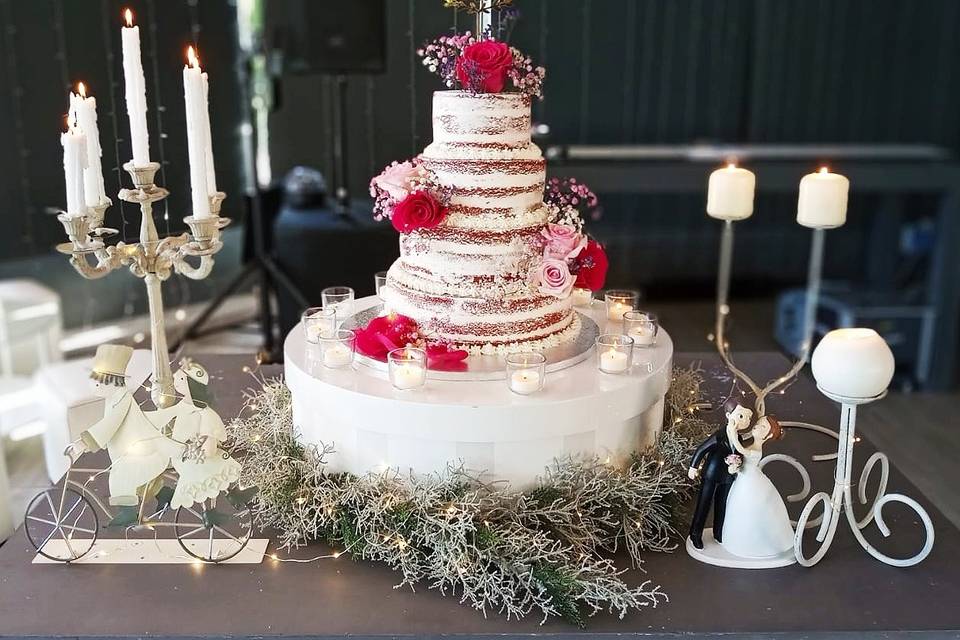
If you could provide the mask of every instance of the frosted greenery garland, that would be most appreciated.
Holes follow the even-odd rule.
[[[554,461],[536,488],[522,493],[501,485],[483,484],[461,467],[451,467],[444,473],[427,477],[406,476],[391,472],[361,476],[326,471],[326,460],[334,448],[300,445],[293,427],[290,392],[281,380],[263,380],[260,389],[250,392],[241,415],[228,426],[231,450],[243,456],[242,485],[259,487],[252,504],[256,525],[276,531],[280,547],[289,550],[314,541],[324,541],[358,559],[385,563],[403,576],[397,587],[425,584],[483,612],[494,611],[516,619],[537,611],[545,620],[555,615],[582,627],[586,617],[604,610],[622,617],[629,611],[667,602],[667,595],[651,579],[631,588],[609,556],[623,547],[637,568],[643,551],[669,552],[675,548],[674,506],[688,495],[691,486],[685,474],[688,450],[712,428],[699,417],[702,376],[693,368],[675,371],[666,403],[667,422],[655,448],[635,455],[630,466],[622,470],[599,459]]]

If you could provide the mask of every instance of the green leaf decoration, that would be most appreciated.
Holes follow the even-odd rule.
[[[583,613],[577,603],[575,595],[577,584],[577,578],[573,573],[557,566],[542,564],[534,567],[532,571],[533,578],[541,584],[549,596],[551,603],[559,615],[566,621],[583,629],[586,623]]]
[[[116,514],[106,526],[108,528],[123,528],[138,524],[139,520],[139,506],[124,506],[119,508]]]
[[[202,514],[202,521],[204,526],[209,529],[215,526],[223,526],[230,520],[230,516],[214,509],[204,510]]]
[[[202,408],[207,407],[214,408],[215,402],[215,397],[213,391],[209,386],[199,382],[191,377],[187,376],[187,383],[191,398],[195,406]]]
[[[174,494],[174,489],[169,486],[165,485],[159,489],[156,494],[157,506],[156,511],[159,512],[169,508]]]
[[[257,493],[257,487],[250,487],[242,489],[235,485],[226,492],[227,499],[235,509],[240,510],[246,509]]]

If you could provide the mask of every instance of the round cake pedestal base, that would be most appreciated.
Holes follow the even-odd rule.
[[[410,391],[395,390],[384,373],[358,364],[349,369],[327,369],[315,360],[298,325],[287,337],[284,345],[286,382],[292,393],[294,422],[303,443],[332,445],[335,451],[328,457],[330,470],[361,474],[389,469],[420,474],[438,473],[459,464],[486,481],[505,481],[520,489],[532,486],[554,459],[569,456],[598,456],[616,466],[628,463],[631,454],[654,444],[662,427],[665,395],[670,383],[673,347],[668,334],[661,330],[656,346],[636,350],[632,371],[619,376],[598,372],[595,356],[563,370],[548,374],[543,391],[525,397],[510,392],[505,380],[481,381],[429,380],[424,388]],[[620,332],[619,327],[605,327],[601,303],[594,310],[579,309],[597,320],[602,331]],[[380,303],[373,297],[355,302],[358,311]]]
[[[704,563],[727,568],[752,569],[762,569],[786,567],[796,563],[795,553],[793,547],[777,555],[759,558],[744,558],[731,553],[713,538],[713,530],[709,528],[704,530],[702,538],[704,549],[697,549],[688,536],[686,540],[686,548],[688,555],[697,560]]]

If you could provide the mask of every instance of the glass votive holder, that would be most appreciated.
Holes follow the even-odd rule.
[[[544,389],[545,371],[546,358],[540,353],[519,353],[517,354],[507,354],[506,359],[507,384],[512,392],[522,395],[528,395]]]
[[[593,301],[593,292],[589,289],[577,287],[572,290],[571,297],[573,305],[578,307],[591,306]]]
[[[325,336],[331,336],[337,331],[337,314],[335,308],[312,307],[305,310],[302,315],[301,319],[305,336],[307,342],[313,344],[318,344],[321,338]]]
[[[598,337],[596,341],[597,363],[600,371],[610,374],[622,374],[628,372],[631,366],[634,343],[633,339],[625,335],[605,334]]]
[[[623,333],[632,338],[636,347],[650,347],[655,346],[659,327],[657,317],[655,314],[645,311],[635,310],[626,312],[623,317]]]
[[[321,291],[321,296],[323,307],[336,309],[338,317],[342,320],[352,315],[353,302],[355,298],[354,290],[352,288],[343,286],[327,287]]]
[[[388,365],[389,379],[395,388],[401,390],[410,390],[419,388],[424,386],[426,380],[427,368],[426,352],[421,349],[408,347],[393,350],[388,353]]]
[[[609,321],[622,322],[624,313],[636,309],[639,301],[639,292],[635,290],[610,290],[605,293],[605,301],[607,317]]]
[[[381,289],[386,285],[387,277],[387,271],[380,271],[374,274],[375,284],[375,293],[378,298],[383,299],[381,295]]]
[[[348,367],[353,363],[355,351],[355,337],[353,331],[341,329],[328,336],[322,336],[319,340],[321,362],[324,367],[334,369]]]

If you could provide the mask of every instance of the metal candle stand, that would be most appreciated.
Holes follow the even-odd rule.
[[[873,557],[887,564],[903,567],[917,564],[929,555],[934,542],[934,529],[929,515],[915,500],[901,494],[886,494],[889,472],[889,459],[881,452],[875,452],[868,460],[860,476],[858,491],[859,503],[867,504],[866,490],[871,472],[879,463],[881,475],[877,494],[866,515],[858,521],[854,514],[851,483],[856,406],[882,398],[885,394],[866,399],[835,396],[821,389],[823,394],[842,405],[840,433],[819,425],[794,421],[780,421],[783,427],[807,429],[838,439],[838,453],[814,456],[813,461],[836,460],[835,480],[831,495],[821,491],[809,499],[796,522],[794,552],[797,562],[806,567],[815,565],[824,557],[832,542],[843,510],[858,542]],[[733,220],[725,220],[720,242],[716,310],[715,339],[718,352],[727,368],[755,394],[757,419],[765,415],[765,398],[797,376],[809,360],[811,354],[817,304],[820,292],[825,234],[824,228],[813,228],[809,265],[801,351],[800,356],[787,373],[772,380],[762,387],[734,364],[725,335],[726,320],[730,313],[729,296],[734,240]],[[885,538],[892,535],[881,514],[881,508],[889,502],[900,502],[915,511],[925,527],[925,542],[920,552],[907,559],[892,558],[880,552],[865,539],[861,531],[874,521]],[[786,498],[790,503],[806,499],[810,490],[809,475],[803,465],[792,456],[777,454],[763,458],[761,465],[774,461],[787,462],[799,472],[803,481],[803,490]],[[804,530],[818,526],[816,540],[822,544],[815,554],[808,558],[803,553],[802,542]],[[817,518],[811,518],[813,510],[822,502],[825,512]]]
[[[147,290],[151,327],[152,372],[151,379],[151,398],[157,409],[171,406],[176,400],[166,338],[161,283],[175,273],[197,280],[205,279],[213,269],[213,256],[221,249],[220,230],[229,224],[230,220],[219,215],[221,204],[226,196],[221,191],[210,196],[211,215],[206,217],[188,216],[184,220],[190,228],[189,234],[159,238],[152,214],[153,203],[163,200],[170,192],[154,183],[154,178],[161,165],[154,162],[139,167],[128,161],[123,167],[131,176],[134,189],[121,189],[119,196],[121,200],[140,205],[141,219],[139,242],[128,244],[122,241],[108,247],[102,239],[118,231],[102,227],[105,211],[113,204],[109,200],[95,207],[83,216],[60,214],[57,219],[62,223],[70,241],[57,246],[57,250],[70,256],[70,264],[86,279],[98,279],[122,267],[129,267],[131,274],[143,279]],[[187,257],[199,257],[199,263],[196,267],[188,262]],[[89,256],[95,257],[96,263],[90,261]]]

